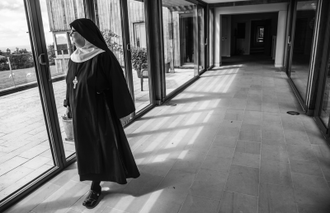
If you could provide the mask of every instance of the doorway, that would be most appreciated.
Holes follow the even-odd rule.
[[[271,25],[271,21],[272,20],[269,19],[265,20],[257,20],[251,21],[251,33],[250,54],[253,55],[270,55],[271,51],[271,47],[270,40],[271,42],[270,33]]]
[[[194,62],[194,21],[192,16],[188,16],[181,15],[180,18],[180,49],[181,61],[181,65],[189,64],[193,64]]]

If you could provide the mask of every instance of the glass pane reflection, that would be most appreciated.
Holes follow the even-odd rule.
[[[1,0],[0,17],[1,21],[0,34],[0,90],[8,90],[0,95],[0,202],[13,193],[50,169],[55,166],[48,137],[39,89],[36,83],[36,73],[29,36],[25,11],[23,0]],[[29,88],[16,93],[9,91],[14,87],[19,87],[28,85],[31,84]]]
[[[141,110],[150,104],[149,75],[148,63],[147,58],[147,39],[146,35],[145,14],[144,1],[129,0],[127,1],[128,11],[129,28],[130,36],[130,48],[131,54],[132,72],[134,88],[134,92],[136,112]]]
[[[327,72],[327,76],[324,93],[323,95],[323,99],[321,111],[320,117],[324,124],[327,126],[329,122],[330,110],[330,54],[328,58]]]
[[[292,60],[291,71],[291,77],[300,94],[305,101],[306,97],[306,93],[310,64],[311,52],[313,36],[315,21],[316,9],[317,1],[316,0],[312,1],[298,1],[297,8],[297,13],[295,22],[295,26],[294,39]]]
[[[196,23],[197,19],[196,15],[197,5],[187,1],[174,2],[169,3],[169,1],[164,0],[162,1],[163,9],[163,15],[164,55],[166,86],[166,93],[167,95],[194,77],[194,73],[198,63],[195,56],[196,51],[195,48],[195,44],[198,40],[197,34]]]
[[[49,62],[52,79],[54,93],[59,122],[61,131],[65,154],[66,158],[70,156],[75,152],[73,137],[73,131],[69,125],[69,120],[63,119],[66,109],[63,105],[63,101],[66,95],[66,86],[65,79],[68,67],[67,67],[71,54],[74,50],[69,36],[70,28],[69,24],[76,19],[85,17],[84,13],[83,0],[67,0],[65,5],[60,1],[44,0],[40,0],[40,5],[42,14],[42,18],[46,41]]]

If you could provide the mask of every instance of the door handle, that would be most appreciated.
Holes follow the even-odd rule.
[[[38,57],[38,60],[39,64],[43,65],[47,65],[46,61],[45,60],[45,53],[41,53]]]
[[[45,53],[41,53],[38,57],[38,61],[40,65],[45,65],[43,66],[47,65],[47,63],[45,59],[46,55]],[[49,66],[48,69],[48,81],[52,81],[50,70]]]

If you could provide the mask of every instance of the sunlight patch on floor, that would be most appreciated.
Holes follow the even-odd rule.
[[[189,150],[183,150],[178,157],[178,159],[184,159],[187,154],[188,154]]]
[[[128,209],[130,205],[131,205],[135,198],[136,197],[134,197],[130,195],[128,196],[123,196],[114,207],[114,209],[124,209],[124,210]]]
[[[199,127],[189,142],[188,145],[191,145],[195,143],[193,142],[195,142],[197,138],[200,134],[204,127]]]
[[[232,75],[234,76],[231,76],[229,80],[226,84],[226,85],[223,90],[224,93],[228,91],[229,88],[234,80],[236,76],[237,75]],[[239,70],[239,69],[236,69],[231,71],[234,71],[230,73],[237,74]]]
[[[167,159],[170,154],[171,153],[168,153],[164,154],[160,154],[156,156],[152,162],[152,163],[156,163],[163,162]]]
[[[148,147],[147,146],[145,150],[143,150],[143,153],[151,152],[155,150],[163,140],[165,140],[170,133],[168,132],[164,133],[163,133],[158,136],[155,140],[151,142],[149,146]]]
[[[178,145],[186,135],[189,131],[189,129],[183,129],[185,130],[181,130],[174,136],[176,137],[173,137],[171,141],[166,145],[165,149],[168,149],[177,147]]]
[[[156,202],[159,198],[163,190],[160,190],[156,191],[150,194],[150,195],[149,199],[145,202],[143,206],[139,212],[151,212],[151,211],[154,206]]]

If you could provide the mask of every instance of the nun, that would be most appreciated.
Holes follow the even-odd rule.
[[[127,184],[127,178],[137,178],[140,174],[136,164],[124,131],[122,125],[121,120],[128,116],[135,111],[134,104],[126,83],[123,71],[117,59],[107,46],[102,34],[97,26],[89,19],[84,18],[73,21],[70,25],[71,30],[70,36],[76,50],[71,54],[68,66],[68,72],[66,78],[66,83],[67,87],[64,105],[67,109],[67,115],[73,119],[74,138],[76,153],[77,165],[80,181],[91,181],[91,188],[82,204],[87,208],[93,208],[99,203],[102,190],[101,191],[100,181],[109,181],[121,184]]]

